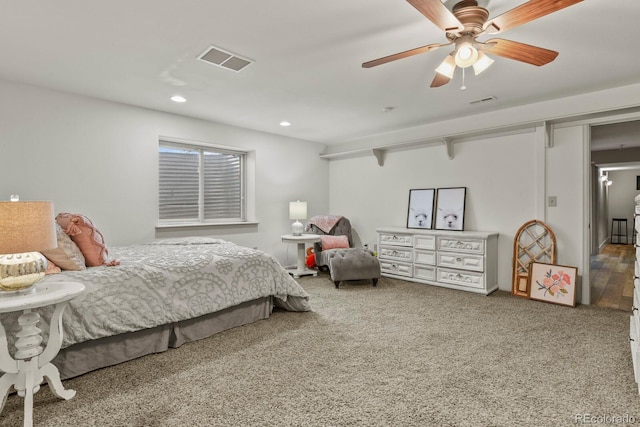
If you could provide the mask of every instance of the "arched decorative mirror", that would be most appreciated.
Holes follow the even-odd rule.
[[[529,293],[529,267],[532,262],[536,262],[552,264],[556,264],[557,253],[556,246],[556,238],[554,233],[544,222],[537,220],[531,220],[521,226],[516,235],[514,240],[513,273],[512,294],[523,297],[528,297]]]

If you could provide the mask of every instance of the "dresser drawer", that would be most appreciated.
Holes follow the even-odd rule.
[[[419,279],[435,281],[436,279],[436,266],[419,265],[415,264],[413,274],[414,278]]]
[[[400,262],[396,262],[382,259],[380,259],[381,272],[384,273],[408,277],[412,277],[412,264]]]
[[[437,246],[438,250],[447,250],[459,252],[470,253],[484,254],[484,240],[464,238],[458,238],[446,236],[439,236],[437,240]]]
[[[403,247],[384,246],[380,246],[379,251],[379,257],[382,259],[386,259],[395,260],[399,261],[412,262],[412,252],[413,252],[411,248]]]
[[[636,214],[634,216],[634,226],[636,231],[640,231],[640,215]]]
[[[419,264],[432,265],[436,265],[436,253],[433,251],[422,250],[416,249],[414,252],[414,263]]]
[[[419,249],[436,250],[436,236],[430,235],[414,235],[414,248]]]
[[[413,246],[413,242],[412,235],[391,233],[379,233],[379,244],[382,245],[407,246]]]
[[[456,268],[481,272],[484,271],[484,259],[482,255],[476,255],[447,252],[438,252],[437,261],[437,265],[443,267]]]
[[[482,289],[484,286],[484,275],[480,273],[471,272],[459,270],[449,270],[451,269],[437,268],[437,280],[444,283]]]

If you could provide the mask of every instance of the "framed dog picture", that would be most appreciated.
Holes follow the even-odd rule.
[[[466,187],[456,187],[454,188],[439,188],[437,191],[437,197],[435,217],[435,229],[442,230],[455,230],[460,231],[464,229],[464,219],[466,192]]]
[[[409,193],[409,200],[407,222],[407,228],[412,228],[431,229],[432,227],[433,212],[435,189],[411,189]]]
[[[576,302],[576,289],[577,267],[573,267],[533,262],[529,268],[529,298],[542,301],[574,307]]]

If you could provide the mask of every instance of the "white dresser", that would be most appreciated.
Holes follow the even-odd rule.
[[[636,249],[636,258],[634,264],[634,286],[632,316],[630,318],[630,344],[635,380],[638,384],[638,389],[640,394],[640,366],[637,364],[640,363],[640,311],[640,245],[638,242],[640,239],[640,194],[635,199],[634,224],[636,239],[633,243]]]
[[[378,254],[383,276],[396,278],[488,295],[498,288],[497,277],[497,249],[498,233],[462,231],[425,230],[396,227],[383,227],[377,229],[378,237]]]

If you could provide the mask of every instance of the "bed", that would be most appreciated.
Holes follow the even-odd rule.
[[[81,271],[66,271],[44,277],[43,282],[75,281],[86,285],[85,292],[70,302],[63,315],[64,339],[61,350],[52,363],[58,367],[62,379],[68,379],[90,371],[179,346],[187,342],[205,338],[221,331],[269,317],[274,307],[292,311],[310,311],[309,295],[282,267],[275,258],[261,251],[243,247],[221,239],[199,237],[158,241],[148,244],[109,248],[109,257],[118,261],[120,265],[91,267]],[[54,308],[48,307],[39,310],[42,317],[40,327],[45,335],[49,329],[48,322]]]

